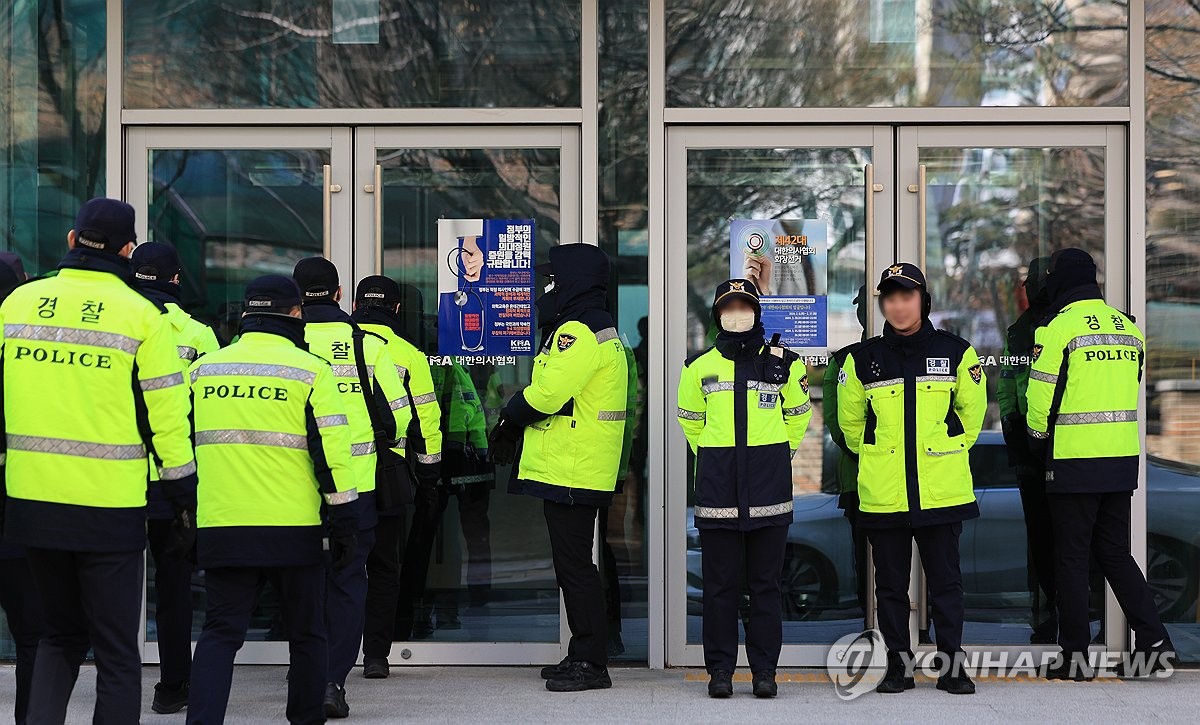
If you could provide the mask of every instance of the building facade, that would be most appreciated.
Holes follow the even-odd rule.
[[[139,210],[139,239],[174,243],[183,258],[184,305],[228,338],[236,331],[242,287],[254,275],[289,271],[301,257],[324,253],[340,266],[344,284],[380,270],[411,286],[414,333],[443,371],[465,370],[477,405],[475,426],[489,427],[507,396],[529,379],[529,358],[481,355],[453,360],[437,353],[437,221],[464,218],[533,219],[538,262],[555,243],[597,243],[615,260],[611,304],[638,366],[638,401],[629,474],[608,516],[603,548],[616,657],[656,666],[700,664],[700,551],[691,521],[690,456],[673,417],[681,360],[708,344],[711,290],[730,274],[733,221],[769,221],[798,236],[817,223],[829,242],[821,264],[804,270],[801,293],[820,276],[824,302],[819,343],[803,349],[813,381],[821,377],[829,352],[882,328],[871,295],[858,315],[859,289],[898,259],[925,266],[935,300],[934,321],[974,342],[989,377],[989,415],[972,463],[983,516],[965,527],[962,544],[969,647],[997,650],[1029,646],[1030,624],[1047,613],[1033,576],[1016,480],[1003,451],[996,386],[1006,359],[1005,331],[1026,304],[1021,283],[1032,259],[1072,245],[1096,256],[1109,302],[1132,313],[1148,332],[1144,475],[1135,498],[1132,540],[1184,659],[1199,660],[1200,510],[1200,281],[1200,55],[1193,49],[1200,13],[1186,0],[452,0],[259,0],[235,4],[206,0],[13,0],[0,10],[0,217],[4,248],[19,252],[32,274],[54,269],[78,204],[94,195],[122,196]],[[466,484],[449,498],[425,588],[391,660],[399,664],[558,662],[567,638],[536,502],[505,494],[501,484]],[[796,511],[785,570],[785,665],[822,665],[830,642],[873,621],[869,579],[837,504],[836,449],[824,434],[819,386],[812,386],[817,414],[792,469]],[[241,659],[247,662],[286,662],[273,592],[266,590]],[[1092,606],[1097,648],[1122,649],[1129,635],[1111,593],[1096,591]],[[914,638],[928,638],[928,615],[920,603],[911,619]],[[196,573],[196,627],[203,619],[202,573]],[[144,638],[147,662],[158,658],[152,624]],[[912,592],[923,603],[920,571],[913,572]]]

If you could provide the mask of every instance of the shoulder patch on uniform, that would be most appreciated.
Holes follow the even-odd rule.
[[[1044,348],[1044,346],[1040,344],[1034,344],[1032,348],[1031,357],[1031,362],[1036,362],[1039,358]]]
[[[980,384],[982,379],[983,373],[982,366],[978,363],[968,368],[971,377],[975,384]]]
[[[807,395],[809,391],[809,382],[808,375],[804,374],[800,379],[799,383],[802,390]]]
[[[848,375],[846,369],[840,369],[838,375],[838,384],[844,386],[845,386],[848,379]]]
[[[573,335],[565,333],[559,333],[556,340],[556,345],[559,352],[563,352],[569,349],[576,341],[577,337]]]

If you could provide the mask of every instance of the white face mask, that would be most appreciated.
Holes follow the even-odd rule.
[[[543,289],[543,293],[549,293],[553,290],[555,286],[555,282],[552,277],[549,282],[545,285]]]
[[[744,310],[742,311],[729,311],[721,313],[719,319],[720,325],[722,329],[728,332],[737,333],[749,331],[754,327],[755,319],[755,314],[753,310]]]

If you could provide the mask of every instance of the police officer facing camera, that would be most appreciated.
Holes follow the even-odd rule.
[[[1145,355],[1145,338],[1131,318],[1104,302],[1093,259],[1085,251],[1068,247],[1051,255],[1045,284],[1051,300],[1048,316],[1036,330],[1027,395],[1027,426],[1031,451],[1045,461],[1045,483],[1053,529],[1061,658],[1045,675],[1052,679],[1090,680],[1095,673],[1085,660],[1090,637],[1088,610],[1089,562],[1093,556],[1136,635],[1134,653],[1143,657],[1139,673],[1123,662],[1123,674],[1144,674],[1165,668],[1175,656],[1174,647],[1158,615],[1152,593],[1130,552],[1131,494],[1137,486],[1141,440],[1136,416]]]
[[[536,303],[542,336],[539,354],[535,356],[531,384],[509,399],[488,443],[494,463],[505,465],[513,459],[517,435],[523,439],[512,490],[543,499],[556,579],[563,595],[571,636],[566,659],[541,671],[549,691],[577,691],[612,687],[607,667],[608,654],[607,615],[601,577],[591,558],[598,512],[612,502],[620,465],[626,416],[628,374],[626,356],[607,306],[607,287],[610,271],[608,256],[590,244],[565,244],[550,248],[548,265],[539,265],[539,272],[553,277]]]
[[[967,341],[934,327],[929,319],[931,300],[922,271],[914,265],[900,262],[885,270],[877,287],[885,323],[884,333],[852,347],[844,358],[839,376],[838,417],[848,449],[858,457],[859,525],[866,530],[875,566],[879,624],[888,650],[886,672],[876,691],[895,694],[916,686],[904,658],[912,659],[908,627],[910,604],[908,593],[913,539],[917,543],[930,594],[938,649],[946,668],[937,680],[937,688],[955,694],[973,694],[976,688],[966,672],[960,643],[965,609],[959,559],[959,537],[964,521],[978,516],[968,455],[980,432],[987,406],[985,377],[977,354]]]
[[[737,625],[743,578],[750,590],[750,617],[746,629],[746,646],[756,697],[774,697],[777,693],[775,673],[782,644],[782,606],[780,584],[789,527],[794,518],[791,461],[802,440],[811,416],[807,376],[795,353],[765,341],[757,288],[749,280],[733,279],[718,286],[712,308],[713,320],[719,330],[714,346],[685,361],[678,389],[678,420],[696,457],[694,516],[703,551],[703,641],[710,697],[730,698],[738,647]]]

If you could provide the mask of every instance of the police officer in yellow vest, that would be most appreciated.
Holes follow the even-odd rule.
[[[550,691],[575,691],[612,687],[607,667],[607,619],[602,582],[591,557],[598,510],[610,504],[615,488],[622,450],[627,391],[626,356],[606,304],[610,267],[608,257],[596,246],[581,243],[552,246],[548,264],[539,265],[538,272],[552,277],[536,304],[542,344],[534,362],[531,384],[508,400],[489,442],[494,462],[503,465],[510,463],[517,434],[521,436],[522,448],[515,473],[516,490],[542,499],[556,577],[563,595],[571,636],[566,659],[541,671]]]
[[[750,280],[733,279],[718,285],[711,312],[719,331],[714,346],[685,361],[678,389],[678,420],[696,457],[694,516],[703,551],[703,640],[710,697],[730,698],[738,648],[737,627],[743,580],[750,591],[750,614],[746,629],[746,649],[752,673],[753,691],[758,698],[777,695],[775,673],[782,644],[782,606],[780,586],[788,530],[793,518],[792,459],[799,447],[812,414],[805,367],[796,354],[764,339],[758,290]]]
[[[354,340],[355,324],[339,304],[342,292],[336,267],[322,256],[299,260],[292,272],[304,299],[305,337],[309,350],[331,364],[350,424],[353,477],[360,498],[356,503],[360,519],[355,557],[345,569],[331,572],[327,586],[326,614],[329,642],[329,674],[325,705],[327,717],[344,718],[350,714],[345,692],[345,680],[358,659],[365,622],[367,587],[366,561],[374,545],[378,510],[376,494],[377,443],[367,399],[371,400],[377,418],[384,427],[383,437],[391,441],[405,434],[411,415],[411,404],[383,338],[371,333],[362,338],[363,360],[371,390],[364,392]],[[396,446],[397,452],[403,452],[403,439]]]
[[[959,563],[959,538],[963,521],[978,516],[968,452],[979,436],[987,406],[985,377],[977,353],[967,341],[934,327],[929,320],[931,301],[922,271],[913,264],[899,263],[886,269],[877,287],[886,323],[883,334],[853,346],[843,360],[839,377],[838,416],[848,449],[858,457],[859,525],[866,530],[874,561],[879,625],[888,650],[887,670],[876,691],[895,694],[915,686],[904,657],[912,658],[908,625],[911,608],[908,595],[912,542],[915,538],[928,585],[941,669],[936,688],[955,694],[972,694],[976,688],[965,671],[961,646],[964,611],[963,587]]]
[[[393,279],[380,275],[372,275],[361,280],[357,285],[352,319],[364,330],[380,336],[387,341],[387,352],[403,384],[414,414],[404,435],[407,444],[403,447],[413,465],[419,493],[437,488],[442,458],[441,414],[427,356],[402,336],[404,331],[398,313],[402,297],[400,287]],[[388,657],[395,632],[396,614],[401,593],[400,576],[400,542],[404,529],[404,508],[400,506],[379,511],[375,543],[366,561],[368,583],[365,604],[365,623],[363,636],[364,676],[370,679],[385,679],[389,673]]]
[[[97,682],[96,722],[138,722],[141,702],[141,662],[139,641],[146,510],[148,452],[159,469],[160,486],[174,513],[173,544],[182,553],[193,543],[196,476],[188,425],[188,395],[167,316],[135,290],[128,257],[135,241],[134,208],[114,199],[93,199],[81,207],[67,241],[71,248],[55,275],[20,286],[2,304],[4,421],[7,484],[6,541],[25,546],[44,603],[47,627],[36,657],[28,716],[30,722],[63,722],[79,667],[90,647],[96,652]]]
[[[191,367],[197,461],[204,484],[199,491],[198,565],[206,571],[207,610],[204,628],[196,648],[187,722],[199,725],[224,722],[236,653],[243,644],[261,581],[270,581],[278,593],[289,640],[290,662],[286,716],[291,723],[323,723],[327,662],[324,604],[327,547],[333,570],[345,568],[355,557],[358,517],[350,451],[351,433],[336,375],[327,362],[306,351],[300,293],[292,279],[277,274],[257,278],[247,286],[240,338],[233,345],[200,358]]]
[[[167,551],[171,532],[171,509],[152,482],[148,499],[148,542],[155,566],[154,578],[156,599],[154,612],[160,660],[160,682],[156,684],[152,710],[160,715],[177,712],[187,705],[190,678],[192,615],[191,586],[192,564],[190,556],[170,556]],[[134,249],[131,259],[137,286],[147,298],[164,308],[175,339],[181,369],[185,370],[199,356],[220,348],[213,328],[193,318],[180,307],[180,261],[174,247],[160,242],[144,242]],[[151,481],[157,480],[152,468]]]
[[[1133,654],[1142,656],[1141,675],[1163,668],[1174,658],[1174,647],[1159,617],[1152,593],[1130,552],[1131,494],[1137,486],[1141,442],[1137,414],[1145,354],[1144,336],[1131,318],[1105,303],[1096,278],[1096,264],[1085,251],[1068,247],[1051,255],[1045,285],[1051,301],[1048,315],[1035,330],[1027,394],[1027,424],[1031,450],[1044,457],[1046,485],[1053,530],[1061,657],[1046,673],[1051,679],[1090,679],[1095,673],[1086,660],[1090,635],[1088,609],[1089,561],[1094,559],[1114,593],[1136,637]],[[1139,666],[1127,661],[1121,669],[1133,675]]]

